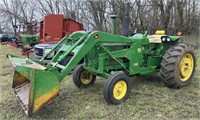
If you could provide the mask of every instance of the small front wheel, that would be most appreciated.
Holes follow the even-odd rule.
[[[31,43],[23,43],[22,46],[22,51],[26,51],[32,48],[33,47],[29,44]]]
[[[73,76],[73,81],[74,83],[78,88],[85,87],[85,88],[89,86],[93,85],[96,79],[96,75],[94,75],[89,72],[83,68],[83,64],[81,64],[77,66],[74,71]]]
[[[103,94],[106,101],[110,104],[119,104],[127,99],[130,93],[131,86],[131,82],[129,76],[122,72],[118,72],[116,73],[110,77],[108,79],[105,85]]]

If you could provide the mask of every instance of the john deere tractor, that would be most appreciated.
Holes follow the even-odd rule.
[[[27,34],[23,35],[21,35],[22,45],[21,44],[22,51],[26,51],[32,49],[34,45],[38,44],[39,42],[39,35],[37,34],[33,35]]]
[[[128,28],[124,28],[123,35],[116,35],[112,33],[107,33],[99,31],[94,31],[90,33],[79,32],[75,32],[70,35],[65,37],[52,49],[38,62],[35,62],[26,58],[26,59],[11,55],[8,56],[15,70],[13,80],[13,84],[12,86],[26,114],[30,116],[39,109],[53,100],[58,95],[60,87],[59,86],[60,82],[74,69],[73,76],[73,82],[78,88],[92,86],[95,82],[97,76],[104,77],[106,81],[104,86],[103,95],[106,101],[110,104],[120,104],[128,98],[131,88],[131,80],[129,76],[153,74],[159,72],[161,73],[161,77],[164,83],[169,87],[180,88],[187,85],[192,81],[196,63],[196,59],[193,47],[189,44],[179,43],[180,36],[171,36],[165,35],[164,31],[158,31],[153,35],[148,35],[148,32],[142,33],[136,33],[132,36],[128,36]],[[48,64],[44,64],[43,60],[53,53],[56,49],[60,49]],[[84,59],[83,64],[79,64],[82,59]],[[128,21],[126,16],[124,21]],[[127,27],[127,24],[123,25]]]

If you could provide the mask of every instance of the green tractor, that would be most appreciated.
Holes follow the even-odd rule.
[[[97,75],[106,79],[103,94],[106,101],[110,104],[119,104],[125,101],[129,96],[131,89],[131,80],[129,76],[153,74],[159,72],[161,73],[161,77],[166,86],[170,87],[179,88],[187,85],[192,81],[195,70],[196,63],[196,59],[193,47],[189,44],[179,43],[180,36],[170,36],[163,34],[163,31],[159,31],[154,35],[148,35],[148,31],[143,34],[137,33],[132,36],[128,36],[127,29],[125,29],[123,36],[98,31],[94,31],[90,33],[82,32],[77,32],[65,37],[52,49],[39,61],[36,62],[26,58],[26,59],[11,55],[8,56],[15,70],[13,80],[13,84],[12,86],[26,114],[30,116],[44,106],[50,102],[58,95],[60,87],[59,86],[60,82],[74,69],[73,76],[73,82],[78,88],[92,86],[95,82]],[[43,60],[56,51],[58,51],[56,54],[48,64],[44,64]],[[79,64],[82,59],[84,59],[83,64]]]
[[[33,46],[39,43],[39,35],[38,34],[32,35],[27,34],[19,36],[21,37],[22,45],[21,46],[23,51],[26,51],[33,48]]]

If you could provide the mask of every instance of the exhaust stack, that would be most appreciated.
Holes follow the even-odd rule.
[[[123,24],[122,31],[123,29],[122,33],[124,37],[125,36],[128,37],[129,33],[129,20],[130,22],[129,13],[129,4],[131,3],[127,2],[125,5],[125,15],[123,19]]]

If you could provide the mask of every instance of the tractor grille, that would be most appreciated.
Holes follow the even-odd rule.
[[[35,55],[39,56],[43,56],[44,52],[45,51],[41,48],[35,48],[34,53]]]

